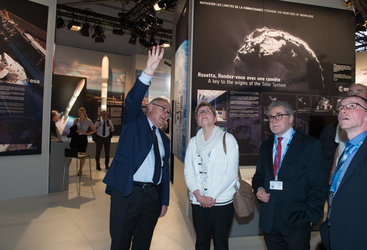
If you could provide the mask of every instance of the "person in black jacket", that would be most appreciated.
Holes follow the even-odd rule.
[[[259,225],[264,234],[264,239],[269,250],[309,250],[311,230],[322,218],[327,194],[327,170],[323,166],[321,146],[319,141],[292,128],[294,121],[294,111],[288,102],[277,101],[270,104],[268,108],[268,113],[270,130],[274,133],[274,137],[266,141],[261,145],[259,159],[252,182],[252,186],[261,205]]]

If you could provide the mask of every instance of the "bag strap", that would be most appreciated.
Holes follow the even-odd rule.
[[[226,155],[226,143],[225,139],[227,131],[226,133],[225,131],[225,134],[223,136],[223,148]],[[238,176],[239,180],[242,180],[241,173],[240,174],[240,169],[238,169]]]
[[[238,167],[238,179],[241,180],[242,180],[241,173],[240,174],[240,169]]]
[[[223,136],[223,144],[224,152],[226,155],[226,143],[225,139],[227,131],[226,133],[225,131],[225,134]]]

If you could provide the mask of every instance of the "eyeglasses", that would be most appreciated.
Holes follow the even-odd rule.
[[[344,105],[340,105],[337,107],[337,111],[338,113],[342,111],[344,107],[348,110],[356,109],[357,107],[358,106],[359,106],[365,110],[366,112],[367,110],[367,109],[360,104],[358,103],[348,103]]]
[[[198,114],[201,115],[206,114],[210,114],[213,112],[209,109],[205,109],[201,110],[198,110]]]
[[[165,108],[165,106],[154,103],[150,103],[153,105],[160,107],[164,113],[168,114],[168,116],[170,116],[170,112],[166,106]]]
[[[268,114],[269,120],[269,121],[276,120],[282,120],[283,116],[290,115],[288,114],[276,114],[275,116],[269,115]]]

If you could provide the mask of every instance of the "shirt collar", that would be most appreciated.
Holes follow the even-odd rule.
[[[149,119],[148,117],[147,119],[152,130],[153,130],[153,126],[155,126],[153,124]]]
[[[361,142],[364,141],[364,140],[367,136],[367,131],[366,131],[364,132],[363,132],[360,134],[356,136],[351,140],[347,140],[347,142],[346,143],[354,145],[356,145]]]
[[[283,137],[283,139],[290,140],[291,136],[292,138],[292,134],[294,130],[292,127],[286,131],[282,136],[279,136],[275,135],[275,139],[277,139],[279,137]]]

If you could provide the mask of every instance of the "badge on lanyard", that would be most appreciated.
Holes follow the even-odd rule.
[[[288,150],[290,144],[292,140],[295,133],[295,130],[293,130],[292,134],[287,144],[287,146],[284,151],[283,155],[281,158],[281,159],[280,163],[277,164],[278,166],[275,176],[275,180],[274,181],[270,181],[269,186],[270,190],[283,190],[283,182],[278,180],[278,176],[280,168],[282,165],[283,160],[285,155]],[[280,152],[276,152],[277,155]],[[275,138],[274,139],[275,141]],[[281,152],[280,153],[281,155]],[[278,157],[277,158],[278,160]]]
[[[275,181],[270,181],[270,190],[283,190],[283,182],[281,181],[277,181],[277,180]]]

